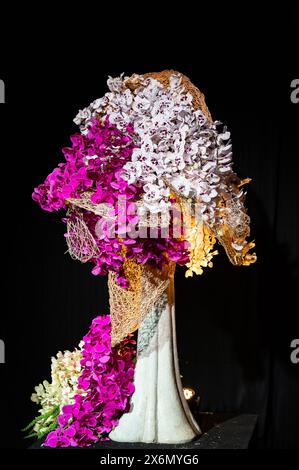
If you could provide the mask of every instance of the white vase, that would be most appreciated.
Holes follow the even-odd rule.
[[[172,275],[167,289],[155,306],[142,323],[138,333],[137,358],[134,381],[135,391],[132,398],[130,411],[122,416],[118,426],[110,433],[110,437],[113,441],[124,442],[166,443],[184,443],[192,440],[201,433],[200,429],[193,417],[184,396],[179,372],[176,339],[174,296],[174,281]]]

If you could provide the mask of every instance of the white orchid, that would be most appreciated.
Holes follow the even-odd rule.
[[[78,392],[78,378],[81,373],[81,364],[82,354],[81,350],[84,343],[80,342],[79,349],[75,349],[73,352],[67,351],[57,353],[56,357],[52,357],[51,364],[51,384],[46,380],[34,388],[35,392],[31,396],[31,400],[41,406],[39,411],[41,415],[45,415],[52,409],[57,406],[61,407],[72,403],[74,397]],[[41,421],[42,422],[37,421],[34,428],[34,432],[42,432],[41,426],[45,426],[45,422]]]
[[[200,109],[193,109],[193,96],[186,92],[179,75],[171,76],[168,90],[156,79],[134,75],[131,79],[141,83],[137,88],[131,89],[126,86],[127,77],[109,78],[108,83],[110,91],[101,99],[94,101],[91,106],[79,112],[75,120],[81,127],[81,131],[85,133],[91,119],[102,109],[112,122],[122,131],[130,123],[134,127],[136,149],[132,153],[131,161],[124,166],[122,176],[131,184],[138,184],[142,186],[144,203],[148,209],[154,213],[167,211],[169,207],[169,192],[163,182],[164,177],[185,197],[190,194],[201,202],[203,213],[210,223],[213,223],[214,213],[213,201],[218,195],[221,182],[231,171],[232,161],[231,145],[229,141],[230,134],[225,128],[219,134],[217,121],[210,123]]]

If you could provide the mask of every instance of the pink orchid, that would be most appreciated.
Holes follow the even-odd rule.
[[[118,420],[122,413],[128,410],[130,398],[134,392],[134,361],[135,351],[134,347],[135,342],[128,337],[119,347],[112,348],[110,336],[111,327],[110,316],[106,316],[99,316],[93,320],[90,330],[83,338],[84,344],[82,361],[83,371],[78,381],[79,388],[84,392],[75,396],[74,403],[63,407],[62,411],[57,420],[58,428],[48,434],[44,445],[50,447],[89,446],[100,440],[106,440],[112,428],[118,424]]]

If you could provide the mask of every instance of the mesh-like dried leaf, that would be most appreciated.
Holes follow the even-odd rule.
[[[83,263],[87,262],[94,257],[98,256],[99,252],[95,241],[80,213],[75,214],[77,215],[73,215],[67,219],[67,230],[66,239],[68,247],[68,251],[70,255],[73,259],[81,261]]]
[[[70,205],[72,207],[83,209],[87,211],[89,211],[97,215],[104,217],[109,217],[109,213],[112,209],[111,205],[110,205],[106,203],[96,204],[91,201],[92,192],[84,192],[86,193],[82,193],[80,198],[70,198],[66,199],[66,203]]]
[[[112,345],[116,345],[131,333],[139,328],[140,324],[154,306],[161,295],[167,288],[170,276],[174,276],[175,263],[170,263],[168,267],[161,271],[149,267],[145,265],[141,265],[131,260],[125,261],[125,274],[130,283],[129,288],[124,289],[117,284],[115,280],[115,274],[110,272],[108,276],[110,311],[112,328],[111,337]]]

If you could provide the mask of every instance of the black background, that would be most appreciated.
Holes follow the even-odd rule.
[[[201,277],[185,280],[183,268],[178,269],[176,276],[177,331],[181,370],[184,385],[196,388],[201,398],[201,410],[254,413],[260,415],[256,446],[264,448],[299,448],[299,366],[290,362],[290,342],[299,335],[298,294],[298,120],[299,106],[290,102],[290,83],[298,74],[298,47],[295,40],[295,11],[287,8],[273,17],[272,12],[251,14],[245,30],[244,20],[250,13],[246,10],[231,18],[232,27],[223,19],[220,30],[211,16],[198,18],[194,26],[190,18],[183,15],[180,20],[188,27],[183,32],[174,21],[156,22],[149,31],[140,20],[137,34],[134,22],[121,31],[114,25],[103,34],[101,27],[107,19],[92,17],[80,28],[80,18],[72,34],[64,33],[65,44],[57,40],[55,27],[49,28],[49,42],[40,42],[43,25],[38,23],[33,37],[19,35],[17,43],[12,42],[9,60],[1,64],[6,87],[6,105],[0,105],[2,186],[2,284],[4,288],[0,334],[6,345],[6,365],[0,365],[2,447],[22,448],[28,445],[21,437],[20,430],[33,416],[37,409],[29,401],[33,387],[50,375],[50,358],[59,350],[75,348],[94,316],[108,312],[107,279],[91,276],[91,265],[80,265],[65,255],[64,226],[60,214],[45,213],[31,199],[31,192],[62,159],[60,148],[69,144],[69,136],[77,130],[72,121],[78,110],[105,93],[107,76],[155,71],[172,68],[186,74],[204,93],[213,117],[226,123],[232,133],[235,167],[240,176],[254,178],[248,190],[247,204],[252,221],[252,236],[256,239],[258,260],[252,267],[234,268],[220,249],[212,270],[207,269]],[[203,22],[210,27],[202,31]],[[89,35],[97,29],[99,34]]]

